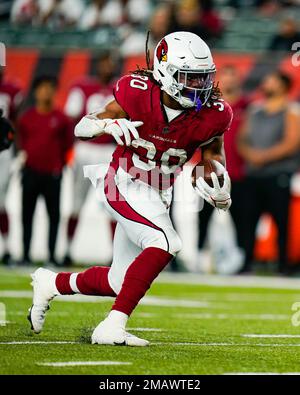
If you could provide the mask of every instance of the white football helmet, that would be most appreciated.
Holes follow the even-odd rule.
[[[207,101],[209,97],[214,84],[216,69],[209,47],[200,37],[193,33],[181,31],[169,34],[162,39],[155,48],[154,55],[153,77],[160,85],[162,90],[179,102],[182,107],[188,108],[195,107],[199,110]]]

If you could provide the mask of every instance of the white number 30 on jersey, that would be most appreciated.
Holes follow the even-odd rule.
[[[149,162],[142,161],[137,154],[133,154],[132,158],[134,165],[138,168],[148,171],[154,169],[157,165],[156,161],[154,161],[157,151],[154,143],[141,138],[132,141],[132,146],[136,148],[143,147],[147,152],[146,156]],[[183,149],[170,148],[162,154],[160,161],[161,163],[161,169],[164,174],[170,174],[175,172],[177,168],[184,164],[187,158],[187,152]],[[146,82],[149,78],[147,76],[143,76],[134,74],[131,76],[134,77],[130,82],[131,87],[143,90],[147,90],[148,86]],[[178,157],[179,159],[178,163],[170,166],[169,161],[171,156],[174,157]]]

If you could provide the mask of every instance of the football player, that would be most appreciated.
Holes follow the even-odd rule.
[[[0,110],[0,152],[9,149],[14,139],[14,130],[11,124],[7,119],[3,117],[3,112],[1,108]]]
[[[11,170],[13,159],[13,149],[11,148],[4,151],[0,157],[0,232],[1,232],[4,249],[3,255],[0,259],[4,264],[9,264],[11,261],[8,245],[9,225],[9,218],[6,209],[5,204],[9,183],[11,176]],[[21,104],[22,98],[21,90],[19,86],[4,77],[4,68],[0,66],[0,108],[5,119],[15,124],[17,114]],[[6,145],[11,145],[12,134],[7,128]]]
[[[94,329],[91,340],[93,344],[148,346],[148,341],[129,334],[126,330],[127,320],[154,280],[181,248],[181,241],[170,220],[168,208],[170,203],[173,183],[185,163],[199,146],[205,151],[206,157],[221,158],[223,135],[230,126],[232,115],[231,107],[220,98],[220,93],[215,83],[216,68],[209,48],[201,38],[190,32],[177,32],[168,35],[159,42],[154,52],[154,65],[152,70],[125,76],[119,80],[114,90],[115,100],[106,106],[104,112],[85,116],[76,126],[75,135],[82,138],[91,138],[104,134],[112,135],[118,144],[107,172],[103,178],[100,166],[86,167],[86,173],[96,186],[96,192],[99,199],[104,202],[109,212],[118,222],[115,235],[112,267],[93,267],[81,273],[57,273],[41,268],[32,275],[34,292],[33,303],[28,316],[34,332],[39,333],[42,329],[49,303],[56,295],[67,295],[76,293],[116,297],[109,315]],[[215,162],[224,173],[224,183],[220,187],[216,174],[212,173],[213,187],[209,186],[202,177],[197,180],[196,189],[200,196],[219,209],[227,210],[231,205],[229,176],[222,164]]]

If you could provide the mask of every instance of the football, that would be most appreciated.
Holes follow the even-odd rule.
[[[213,160],[209,159],[208,159],[198,162],[197,165],[193,168],[192,175],[192,184],[195,188],[196,184],[196,180],[200,177],[203,177],[207,184],[213,187],[213,181],[212,183],[211,173],[215,172],[218,178],[219,183],[222,188],[224,181],[224,174],[220,172],[220,171],[216,166]]]

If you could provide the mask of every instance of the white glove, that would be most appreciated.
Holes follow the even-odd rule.
[[[108,120],[104,120],[98,119],[95,115],[91,114],[85,116],[76,124],[74,132],[75,136],[81,138],[92,138],[104,134],[104,129],[106,125]]]
[[[226,211],[230,208],[232,202],[230,196],[231,186],[231,182],[228,173],[223,165],[219,162],[214,160],[214,164],[223,175],[224,177],[224,182],[222,188],[220,185],[216,173],[211,173],[212,183],[213,181],[213,187],[210,187],[205,181],[202,176],[197,179],[195,189],[201,197],[213,206],[219,209]]]
[[[140,121],[130,121],[124,118],[120,119],[99,119],[93,114],[89,114],[91,115],[84,116],[80,121],[75,127],[74,133],[76,137],[85,138],[91,138],[100,136],[104,134],[108,134],[113,136],[116,141],[118,145],[125,145],[121,137],[123,137],[127,146],[131,145],[131,140],[140,138],[138,132],[136,128],[144,124]]]
[[[122,136],[125,140],[126,146],[130,146],[133,139],[138,139],[139,135],[136,128],[144,124],[140,121],[130,121],[124,118],[121,119],[108,120],[106,125],[104,129],[104,132],[113,136],[116,141],[118,145],[124,145],[122,138]]]

